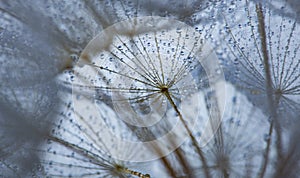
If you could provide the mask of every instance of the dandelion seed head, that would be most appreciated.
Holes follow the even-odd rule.
[[[267,101],[268,93],[266,90],[266,85],[271,85],[272,95],[278,114],[285,113],[291,115],[286,119],[286,123],[290,122],[288,118],[295,118],[295,110],[298,110],[299,106],[299,94],[298,92],[299,74],[298,70],[299,66],[299,44],[295,37],[300,34],[299,23],[295,18],[282,15],[274,12],[271,4],[266,3],[263,7],[264,18],[266,35],[267,51],[263,52],[261,48],[262,43],[260,34],[259,32],[257,16],[255,8],[255,3],[248,2],[239,7],[236,9],[247,7],[247,11],[243,14],[247,16],[248,20],[243,24],[237,25],[238,20],[233,20],[225,17],[225,20],[229,35],[227,48],[229,48],[231,55],[228,57],[232,59],[232,65],[236,69],[227,72],[229,80],[234,82],[242,91],[246,92],[249,97],[258,106],[268,110],[264,101]],[[269,60],[268,64],[270,69],[270,75],[271,79],[270,84],[267,84],[265,60],[263,56],[266,52]],[[286,7],[286,2],[273,2],[279,6]],[[234,14],[238,17],[243,16],[242,12],[237,10]]]
[[[263,152],[265,146],[264,135],[267,129],[266,120],[262,119],[265,117],[261,110],[251,104],[247,98],[230,84],[226,82],[226,93],[227,97],[225,98],[226,102],[226,110],[222,116],[223,118],[219,128],[212,139],[203,148],[203,150],[208,159],[208,168],[212,176],[221,177],[234,177],[255,176],[255,174],[259,169],[259,162],[261,162],[261,155]],[[204,172],[199,170],[204,169],[194,164],[196,175],[202,175]]]
[[[90,106],[84,113],[83,111],[79,113],[74,109],[74,105],[70,105],[66,102],[66,109],[60,112],[60,119],[53,123],[54,127],[49,136],[47,136],[48,142],[43,145],[37,150],[41,155],[41,163],[45,172],[44,174],[51,177],[57,177],[66,176],[68,177],[89,176],[95,177],[100,176],[107,176],[112,177],[116,176],[121,177],[125,177],[129,174],[125,170],[128,165],[126,161],[118,160],[110,155],[120,155],[117,157],[125,157],[129,159],[135,156],[138,156],[137,151],[134,147],[124,150],[124,145],[117,139],[126,136],[125,138],[133,138],[134,136],[130,137],[130,133],[126,129],[125,125],[114,119],[113,113],[109,113],[110,109],[106,105],[101,105],[101,113],[96,117],[92,114],[88,112],[94,109]],[[107,117],[111,117],[108,121]]]
[[[149,128],[148,132],[154,130],[154,138],[159,139],[158,142],[166,142],[169,137],[175,138],[174,146],[162,147],[163,155],[173,150],[175,146],[179,146],[183,138],[187,136],[182,125],[179,124],[178,116],[173,108],[177,104],[187,123],[191,128],[200,114],[199,107],[199,90],[209,86],[222,77],[222,71],[217,69],[216,57],[207,43],[204,44],[202,36],[197,31],[181,22],[168,18],[164,18],[152,16],[145,17],[133,18],[129,20],[118,23],[106,29],[93,39],[82,52],[82,54],[78,62],[79,65],[74,68],[75,76],[73,84],[74,90],[74,95],[77,95],[76,90],[88,90],[92,95],[88,96],[91,101],[103,102],[110,107],[114,113],[114,117],[123,121],[132,129],[143,128]],[[143,147],[153,146],[156,142],[151,135],[152,140],[143,138],[147,143],[138,143]],[[86,104],[81,100],[75,99],[77,110],[85,109]],[[151,159],[151,153],[142,160],[145,161]],[[100,95],[105,95],[108,100],[103,100],[103,97],[96,98]],[[174,102],[169,103],[170,97],[174,98]]]

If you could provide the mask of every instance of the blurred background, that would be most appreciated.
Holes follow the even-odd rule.
[[[126,0],[122,1],[114,0],[66,0],[14,1],[0,0],[0,177],[136,177],[148,174],[155,177],[298,177],[300,168],[299,126],[300,96],[300,29],[299,25],[300,3],[296,0],[190,0],[180,1],[170,0],[158,1]],[[93,132],[92,125],[102,126],[97,119],[83,117],[74,108],[72,97],[78,93],[93,95],[88,88],[72,88],[73,81],[79,78],[75,69],[81,53],[92,39],[108,27],[122,21],[145,16],[157,16],[171,18],[184,23],[192,28],[211,44],[212,48],[211,52],[216,54],[224,78],[221,82],[224,88],[207,87],[207,82],[212,76],[205,76],[203,70],[193,75],[208,77],[199,82],[199,96],[201,100],[200,115],[199,119],[222,119],[221,125],[211,125],[218,128],[214,138],[204,147],[200,149],[195,143],[202,133],[195,128],[191,134],[190,138],[171,154],[157,160],[140,163],[133,163],[116,160],[105,153],[105,144],[111,142]],[[100,98],[98,104],[102,114],[103,122],[110,126],[112,130],[121,135],[130,136],[139,141],[151,140],[164,134],[170,125],[160,125],[159,129],[141,128],[126,125],[116,126],[120,123],[111,120],[118,117],[112,105],[111,89],[102,90],[96,96]],[[122,154],[132,150],[124,148],[119,148]],[[224,102],[226,106],[223,113],[221,108],[220,101]],[[178,117],[174,111],[167,114]],[[108,84],[105,78],[102,85]],[[96,141],[90,134],[95,134]],[[181,107],[183,113],[188,111]],[[221,95],[225,90],[226,97]],[[184,106],[181,102],[175,104]]]

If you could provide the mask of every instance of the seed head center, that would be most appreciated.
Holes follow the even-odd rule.
[[[167,86],[164,85],[160,87],[161,94],[162,93],[164,93],[168,91],[168,86]]]
[[[279,88],[275,90],[275,94],[278,95],[282,95],[283,93],[283,91]]]

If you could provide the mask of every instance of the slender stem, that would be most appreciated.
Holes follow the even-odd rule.
[[[271,142],[271,138],[273,137],[271,137],[273,130],[273,121],[271,121],[268,134],[269,138],[267,141],[267,146],[264,153],[264,157],[263,161],[262,166],[259,172],[259,176],[257,177],[263,178],[266,170],[267,164],[268,166],[269,156]]]
[[[262,167],[260,172],[260,176],[258,177],[264,177],[266,169],[268,162],[270,149],[272,133],[273,126],[274,126],[276,133],[277,138],[276,147],[279,161],[281,158],[282,147],[281,144],[281,129],[278,120],[276,108],[278,107],[280,97],[276,97],[275,102],[274,99],[273,94],[276,93],[273,88],[271,75],[271,71],[269,62],[270,60],[268,54],[267,45],[267,41],[265,27],[264,16],[261,4],[256,4],[256,11],[258,19],[258,27],[261,40],[261,47],[263,55],[266,81],[266,90],[268,98],[268,103],[271,114],[271,118],[272,120],[270,125],[269,134],[270,139],[268,140],[266,150]]]
[[[169,162],[166,157],[162,157],[161,160],[163,163],[163,164],[168,170],[169,175],[171,175],[171,177],[176,177],[176,173],[173,168]]]
[[[256,11],[258,19],[258,27],[261,39],[261,47],[263,55],[264,63],[265,74],[266,80],[266,85],[267,95],[269,100],[269,108],[272,110],[272,107],[270,107],[270,103],[274,102],[273,101],[273,97],[272,94],[273,92],[271,78],[270,73],[269,60],[267,48],[266,39],[265,27],[264,20],[264,16],[262,11],[261,4],[257,4],[256,7]],[[273,126],[273,120],[272,120],[270,125],[269,132],[269,137],[270,137],[267,143],[267,146],[264,154],[264,158],[259,177],[264,177],[269,158],[269,156],[271,141]],[[271,111],[272,115],[274,113]]]
[[[219,149],[219,151],[222,155],[226,155],[224,146],[224,142],[222,141],[224,141],[223,136],[222,126],[221,124],[216,133],[217,137],[216,138]],[[227,166],[226,166],[222,168],[223,177],[225,178],[229,178],[230,176],[229,171]]]
[[[202,161],[205,174],[207,178],[211,177],[209,172],[207,162],[205,157],[196,139],[192,133],[192,132],[189,128],[181,113],[174,102],[168,90],[163,91],[163,93],[166,97],[175,111],[178,115],[180,120],[184,126],[190,137],[192,141],[192,143],[197,152],[200,157],[201,161]]]
[[[150,175],[148,174],[143,174],[139,172],[131,170],[127,168],[122,168],[121,171],[127,174],[132,174],[130,175],[138,176],[140,178],[150,178]]]
[[[191,168],[189,165],[189,164],[185,158],[185,156],[182,152],[180,148],[179,148],[175,150],[175,152],[181,164],[180,164],[183,168],[184,170],[182,171],[186,174],[189,174],[187,173],[192,172],[190,168]]]

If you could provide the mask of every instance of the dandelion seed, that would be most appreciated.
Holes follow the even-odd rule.
[[[188,100],[192,97],[197,98],[197,91],[206,86],[208,82],[213,83],[215,79],[209,78],[221,76],[220,71],[217,75],[215,69],[218,65],[212,66],[215,57],[208,45],[203,42],[201,35],[188,26],[180,22],[169,19],[157,17],[145,17],[133,19],[116,24],[108,28],[93,39],[83,51],[79,61],[79,65],[75,70],[77,78],[74,83],[75,91],[79,88],[86,88],[91,90],[98,89],[101,93],[109,96],[112,106],[118,115],[118,117],[128,124],[139,127],[148,127],[157,125],[169,110],[174,110],[182,125],[174,129],[182,129],[187,131],[190,136],[190,129],[199,113],[195,110],[191,116],[185,118],[185,113],[184,108],[193,107],[199,103],[196,98],[194,103],[188,102],[183,106],[181,101]],[[147,106],[147,112],[145,113],[133,110],[142,105]],[[103,78],[110,79],[110,83],[108,84]],[[175,145],[179,144],[181,139],[179,139]],[[169,117],[169,122],[174,123]]]
[[[257,17],[254,5],[249,1],[242,6],[248,6],[248,10],[246,13],[250,27],[245,26],[242,30],[232,27],[229,33],[230,39],[236,42],[234,46],[228,46],[232,53],[234,59],[238,59],[238,62],[236,66],[237,74],[238,75],[229,77],[231,81],[236,80],[235,83],[244,91],[248,92],[248,96],[258,105],[262,107],[266,106],[261,99],[263,97],[267,98],[266,84],[267,80],[265,74],[266,67],[264,64],[264,59],[263,55],[266,54],[270,60],[268,64],[270,69],[271,84],[272,94],[274,98],[275,106],[278,113],[290,114],[290,116],[285,118],[294,118],[293,114],[297,110],[299,110],[299,92],[298,94],[299,73],[298,69],[299,65],[299,45],[296,39],[300,31],[297,19],[290,17],[283,17],[275,13],[267,6],[263,9],[265,25],[267,52],[262,51],[260,35],[256,19]],[[236,22],[229,22],[227,18],[225,18],[229,26],[230,24]],[[263,108],[267,110],[269,108]]]
[[[213,177],[254,177],[261,167],[256,163],[262,160],[260,153],[262,153],[264,149],[264,143],[263,136],[268,127],[266,123],[265,117],[261,111],[250,103],[245,96],[244,96],[235,89],[233,85],[226,83],[227,96],[226,98],[226,110],[223,115],[224,118],[214,137],[203,150],[204,151],[208,161],[208,169]],[[194,175],[200,176],[204,174],[195,164]]]
[[[282,159],[283,151],[282,135],[283,128],[287,127],[289,123],[294,122],[297,118],[295,111],[299,110],[299,94],[297,91],[299,80],[299,73],[296,68],[299,66],[298,54],[299,50],[299,45],[295,38],[300,31],[295,13],[293,18],[280,15],[273,11],[268,5],[264,6],[247,1],[242,6],[247,8],[246,14],[249,22],[245,24],[243,30],[232,27],[227,31],[231,38],[228,40],[234,43],[227,45],[232,56],[231,58],[236,60],[234,63],[237,69],[234,75],[229,74],[229,80],[236,82],[236,85],[240,87],[254,103],[260,107],[268,113],[272,119],[268,130],[266,140],[267,144],[262,165],[259,175],[262,178],[265,174],[270,161],[276,161],[275,156],[269,157],[273,151],[273,137],[276,141],[274,146],[276,151],[277,162]],[[236,23],[235,19],[229,22],[225,16],[226,25],[229,26]],[[282,7],[286,7],[286,2],[281,2]],[[273,130],[275,131],[277,137],[274,137]]]
[[[139,156],[134,148],[129,148],[125,150],[122,144],[118,142],[118,138],[127,135],[127,139],[129,137],[126,128],[119,126],[120,122],[111,120],[107,121],[103,115],[106,111],[105,117],[115,117],[112,113],[108,113],[109,109],[102,105],[102,116],[96,117],[89,113],[89,109],[84,112],[78,113],[73,106],[66,103],[67,110],[60,114],[61,119],[51,125],[55,126],[50,134],[46,138],[50,141],[37,151],[41,153],[42,157],[41,165],[43,166],[46,176],[53,177],[80,177],[84,176],[89,177],[117,177],[115,176],[124,177],[131,175],[148,178],[148,175],[129,169],[122,165],[130,165],[133,163],[129,163],[115,159],[111,155],[118,154],[122,154],[130,160],[132,156]],[[105,131],[106,124],[109,124],[110,132]],[[105,139],[107,138],[113,138],[112,140]],[[114,150],[114,154],[110,152]],[[114,136],[109,135],[107,134],[113,134]]]

